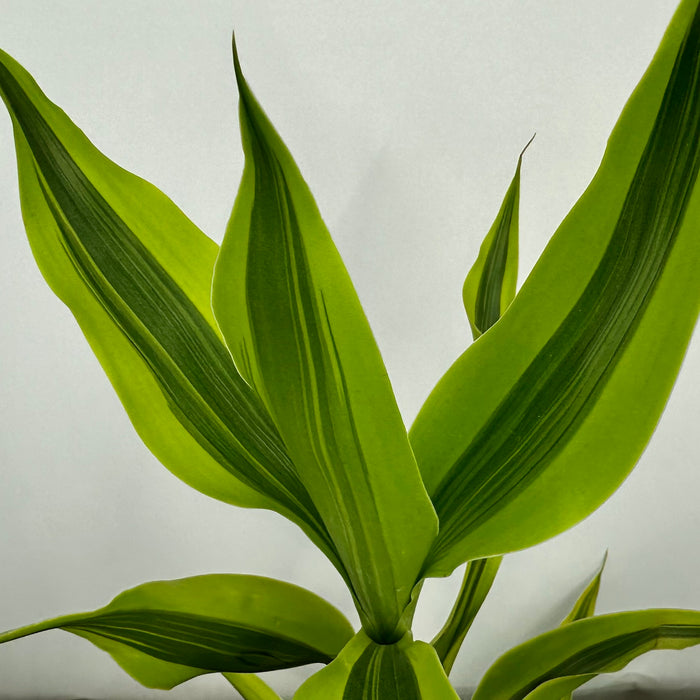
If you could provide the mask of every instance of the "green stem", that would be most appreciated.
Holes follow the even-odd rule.
[[[238,692],[244,700],[281,700],[280,696],[275,693],[264,681],[254,674],[236,673],[223,673],[223,675]]]

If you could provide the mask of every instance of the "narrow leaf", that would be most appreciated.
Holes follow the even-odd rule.
[[[248,673],[224,673],[223,675],[238,692],[244,700],[281,700],[280,696],[271,689],[262,679],[255,675]]]
[[[303,684],[294,696],[295,700],[457,700],[457,695],[448,680],[432,647],[424,642],[414,642],[408,634],[397,643],[386,645],[376,644],[361,631],[343,650],[339,656],[325,668],[316,673]]]
[[[444,626],[432,642],[445,671],[449,675],[464,640],[472,624],[491,588],[502,561],[502,557],[484,558],[467,563],[461,588],[452,610]]]
[[[392,641],[401,636],[398,624],[437,529],[436,516],[422,483],[379,351],[348,275],[297,166],[245,82],[234,47],[234,59],[240,97],[240,121],[246,161],[239,192],[216,267],[213,290],[214,312],[234,357],[265,402],[336,547],[347,574],[364,627],[378,641]]]
[[[47,99],[27,72],[9,56],[0,51],[0,92],[13,119],[23,215],[31,247],[44,277],[57,295],[69,306],[120,397],[137,431],[154,454],[178,477],[208,495],[238,505],[272,508],[291,516],[330,550],[319,516],[297,476],[278,433],[258,398],[238,373],[218,331],[210,307],[210,288],[218,246],[201,233],[163,193],[105,158],[63,112]]]
[[[470,323],[474,340],[492,326],[501,316],[512,301],[516,293],[518,266],[518,216],[520,192],[520,174],[523,154],[532,141],[531,139],[520,154],[514,176],[507,191],[497,216],[482,244],[476,261],[466,277],[462,290],[464,306]]]
[[[304,589],[272,579],[242,575],[207,575],[184,579],[147,583],[119,594],[108,606],[93,612],[70,615],[0,634],[0,644],[42,631],[59,628],[85,638],[111,655],[124,670],[145,686],[168,689],[195,676],[212,672],[250,673],[286,668],[312,663],[329,663],[353,635],[352,627],[340,612],[324,600]]]
[[[654,649],[681,649],[700,643],[700,612],[679,610],[646,610],[635,612],[627,612],[583,619],[563,626],[533,639],[507,652],[488,670],[478,687],[472,700],[557,700],[599,674],[615,672],[623,668],[634,658]]]
[[[562,625],[595,615],[595,608],[600,587],[602,574],[607,560],[607,551],[596,574],[578,598],[567,617],[562,621]]]
[[[559,229],[506,314],[479,342],[473,344],[443,377],[421,411],[411,432],[412,445],[440,519],[440,534],[430,558],[429,575],[445,575],[463,561],[527,547],[555,535],[583,519],[615,491],[636,462],[651,435],[670,392],[697,317],[700,300],[700,189],[696,183],[700,158],[700,15],[697,0],[682,2],[652,64],[622,114],[596,177]]]

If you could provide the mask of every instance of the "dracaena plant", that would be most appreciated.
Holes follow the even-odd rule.
[[[542,542],[581,521],[613,493],[635,464],[659,419],[696,321],[699,306],[700,218],[700,3],[683,0],[651,65],[619,119],[596,177],[560,227],[516,296],[520,159],[500,210],[463,285],[464,306],[475,339],[437,384],[407,433],[380,355],[347,272],[296,164],[246,82],[234,45],[245,169],[221,248],[197,229],[163,193],[105,158],[11,57],[0,52],[0,89],[14,126],[23,216],[32,249],[46,282],[71,309],[144,442],[169,470],[195,489],[231,505],[275,510],[298,525],[332,562],[351,594],[362,625],[356,631],[337,609],[308,590],[254,575],[215,574],[147,583],[120,594],[104,607],[1,633],[0,642],[8,642],[57,627],[90,640],[145,686],[168,689],[200,674],[219,672],[248,700],[277,697],[255,673],[319,662],[326,665],[298,688],[297,700],[413,700],[457,697],[447,677],[466,634],[490,588],[504,554]],[[682,648],[700,642],[700,611],[656,610],[594,615],[602,566],[561,626],[510,651],[494,663],[477,688],[476,699],[564,698],[599,673],[616,671],[650,648]],[[448,575],[468,561],[462,587],[444,627],[431,643],[413,640],[411,626],[424,579]]]

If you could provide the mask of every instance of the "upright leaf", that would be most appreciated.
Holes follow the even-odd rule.
[[[533,139],[531,139],[520,154],[514,176],[509,186],[497,216],[482,244],[476,261],[467,275],[462,290],[465,309],[470,323],[474,340],[487,330],[500,318],[515,296],[517,283],[518,263],[518,217],[520,190],[520,174],[523,154]]]
[[[697,0],[685,0],[680,6],[652,64],[625,109],[613,133],[597,176],[559,229],[503,319],[458,359],[429,397],[412,428],[411,442],[440,519],[440,534],[431,556],[430,574],[445,575],[462,561],[530,546],[568,528],[597,508],[620,484],[643,451],[667,400],[696,320],[700,299],[700,192],[696,182],[700,157],[700,14]]]
[[[22,209],[29,240],[40,270],[55,293],[69,306],[120,397],[136,429],[154,454],[178,477],[208,495],[238,505],[272,508],[291,516],[331,552],[322,523],[289,458],[278,433],[260,401],[238,373],[217,329],[210,307],[210,288],[218,247],[200,231],[155,187],[117,166],[98,151],[64,113],[46,98],[28,73],[8,55],[0,51],[0,91],[13,120],[17,152]]]
[[[462,584],[456,601],[445,624],[431,644],[435,649],[446,673],[449,675],[464,640],[491,588],[502,561],[502,557],[495,557],[475,560],[468,563],[464,575]]]
[[[627,612],[583,619],[560,627],[512,649],[497,660],[486,673],[473,696],[473,700],[558,700],[601,673],[610,673],[621,669],[638,656],[654,649],[681,649],[700,643],[700,612],[679,610],[646,610],[635,612]]]
[[[85,638],[111,655],[124,670],[146,687],[168,689],[195,676],[212,672],[250,673],[286,668],[312,663],[329,663],[353,636],[352,627],[342,614],[330,604],[307,590],[275,580],[254,576],[224,574],[148,583],[121,593],[107,606],[94,612],[70,615],[0,634],[0,644],[42,631],[59,628]]]
[[[364,628],[378,641],[391,641],[402,635],[397,627],[437,528],[435,513],[425,492],[379,351],[347,273],[296,164],[247,86],[233,49],[240,100],[240,121],[246,161],[240,188],[216,268],[213,290],[214,312],[234,358],[264,400],[343,562]]]
[[[414,642],[408,634],[398,642],[391,644],[377,644],[360,631],[332,663],[312,676],[302,685],[294,696],[295,700],[457,700],[457,695],[448,680],[432,647],[424,642]]]
[[[597,598],[599,592],[602,574],[607,560],[607,552],[596,574],[581,594],[575,603],[570,612],[562,622],[562,625],[577,621],[594,615]]]

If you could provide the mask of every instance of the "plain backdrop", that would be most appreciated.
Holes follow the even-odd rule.
[[[654,53],[676,0],[372,0],[221,1],[143,0],[0,0],[0,45],[29,69],[50,98],[63,107],[105,154],[159,186],[214,240],[222,237],[242,168],[230,47],[231,32],[235,27],[242,61],[251,86],[297,159],[351,273],[382,350],[405,420],[409,425],[427,393],[471,339],[460,299],[461,283],[498,209],[522,146],[537,132],[523,164],[521,208],[521,282],[557,226],[593,175],[617,115]],[[52,616],[100,607],[121,590],[146,581],[213,572],[245,572],[284,578],[322,594],[358,621],[339,577],[296,527],[270,512],[233,509],[189,489],[166,471],[141,444],[68,310],[50,293],[33,263],[21,224],[10,119],[0,114],[0,628],[7,629]],[[618,492],[580,526],[535,548],[509,556],[456,664],[452,678],[458,686],[472,687],[500,652],[558,623],[608,549],[609,559],[599,600],[599,612],[656,607],[700,608],[699,418],[700,346],[693,344],[668,408],[640,464]],[[0,646],[0,697],[160,698],[163,692],[144,690],[89,643],[59,631]],[[700,687],[700,649],[646,655],[617,677],[635,685]],[[442,623],[460,582],[458,577],[428,583],[416,619],[416,637],[429,640]],[[234,697],[221,677],[203,677],[172,691],[172,698]],[[313,668],[270,674],[270,683],[288,694]]]

